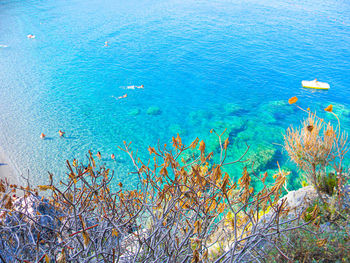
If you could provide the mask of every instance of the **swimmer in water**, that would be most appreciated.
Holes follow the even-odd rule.
[[[115,160],[115,156],[112,152],[111,157],[112,158],[110,159]]]
[[[101,161],[101,153],[98,151],[96,155]]]
[[[64,137],[65,132],[64,132],[60,130],[59,129],[59,133],[58,131],[60,137]]]
[[[143,89],[144,87],[144,85],[139,86],[133,85],[131,86],[127,86],[126,89],[135,89],[135,88],[139,89]]]
[[[116,99],[117,100],[125,98],[127,98],[127,94],[123,94],[125,95],[120,96],[116,98],[116,97],[112,95],[111,97]]]
[[[40,137],[41,139],[45,139],[46,135],[43,133],[41,133]]]
[[[108,45],[108,41],[105,41],[105,45],[103,46],[107,47]]]
[[[33,39],[35,38],[35,35],[30,34],[26,36],[28,37],[26,38]]]
[[[127,94],[125,94],[123,95],[118,97],[118,99],[120,99],[127,98]]]

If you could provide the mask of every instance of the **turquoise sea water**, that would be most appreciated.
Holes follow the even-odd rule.
[[[1,0],[0,5],[0,44],[8,47],[0,47],[0,145],[20,174],[29,174],[32,181],[39,184],[47,182],[47,171],[52,171],[58,179],[64,176],[66,159],[84,160],[88,150],[100,151],[103,157],[102,162],[116,171],[116,180],[132,187],[135,178],[128,173],[131,169],[130,162],[126,155],[116,148],[124,141],[132,141],[140,156],[145,156],[148,145],[169,143],[172,136],[179,132],[187,143],[197,137],[207,140],[208,149],[217,150],[217,143],[208,131],[214,127],[219,133],[226,127],[231,142],[229,160],[233,160],[243,152],[245,142],[252,146],[248,157],[255,158],[258,171],[277,169],[276,162],[291,170],[290,187],[298,187],[297,170],[285,157],[280,146],[283,132],[292,123],[296,125],[305,114],[286,104],[289,97],[298,96],[300,104],[323,114],[323,108],[332,103],[339,114],[344,128],[350,130],[350,2],[338,0],[322,1],[231,0],[203,1],[152,0],[128,1],[97,0],[27,1]],[[329,91],[315,91],[301,88],[300,80],[317,78],[332,85]],[[142,84],[145,89],[125,90],[125,86]],[[230,169],[231,177],[239,177],[240,167]],[[58,138],[58,129],[66,131],[67,139]],[[126,93],[128,98],[116,101],[112,96],[118,97]],[[42,131],[48,136],[47,141],[38,138]],[[116,154],[116,163],[110,159],[110,153]],[[27,39],[28,34],[36,35],[36,39]],[[103,46],[108,40],[108,47]]]

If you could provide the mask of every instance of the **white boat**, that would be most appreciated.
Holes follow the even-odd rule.
[[[304,80],[302,81],[302,85],[304,88],[321,89],[327,90],[331,87],[330,86],[329,84],[324,82],[320,82],[316,80],[308,81]]]

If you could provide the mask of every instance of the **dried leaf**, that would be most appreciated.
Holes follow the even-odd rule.
[[[322,247],[327,243],[328,239],[326,238],[324,239],[318,239],[316,242],[319,247]]]
[[[42,191],[46,191],[47,190],[52,189],[52,187],[48,185],[38,185],[39,190]]]
[[[66,256],[65,251],[63,248],[57,259],[57,263],[65,263],[67,262],[66,260]]]
[[[332,104],[331,104],[327,106],[324,110],[328,112],[332,112],[333,108]]]
[[[156,150],[155,149],[155,148],[149,146],[148,150],[150,155],[154,154],[152,153],[157,154]]]
[[[0,192],[5,192],[5,186],[1,180],[0,183]]]
[[[222,183],[221,188],[222,192],[225,193],[226,193],[226,189],[227,191],[226,186],[228,185],[229,181],[229,176],[226,172],[225,175],[225,176]]]
[[[208,250],[206,249],[202,255],[201,259],[199,260],[202,262],[206,262],[206,261],[208,258]]]
[[[263,178],[262,177],[262,181],[264,184],[266,179],[268,175],[268,174],[269,173],[265,172]]]
[[[226,150],[228,146],[229,142],[228,137],[225,141],[224,146],[225,151]]]
[[[313,125],[309,125],[306,127],[309,132],[313,132],[311,131],[315,128],[314,127]]]
[[[199,254],[198,250],[194,250],[193,253],[193,258],[191,262],[192,263],[200,262],[199,261]]]
[[[85,231],[83,231],[82,234],[84,240],[84,244],[86,247],[89,243],[90,239],[89,234]]]
[[[205,144],[203,140],[200,142],[199,149],[202,155],[204,153],[205,149]]]
[[[119,233],[116,229],[113,229],[112,231],[112,235],[114,235],[114,236],[118,237]]]
[[[289,99],[288,102],[289,104],[293,104],[297,102],[298,100],[298,98],[297,97],[293,97]]]
[[[223,203],[219,205],[217,211],[219,214],[223,213],[224,210],[226,205]]]
[[[194,234],[199,233],[201,233],[201,225],[200,221],[196,220],[198,221],[195,221],[194,226],[194,233],[193,231]]]
[[[199,139],[197,138],[191,143],[190,148],[195,149],[198,143]]]

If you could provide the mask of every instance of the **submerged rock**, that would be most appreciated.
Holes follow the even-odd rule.
[[[247,154],[246,158],[250,160],[252,164],[254,161],[254,171],[263,171],[269,168],[270,165],[274,164],[274,162],[276,155],[277,151],[275,147],[269,145],[263,144],[264,145],[259,145],[256,149],[252,149],[252,151],[251,152]]]
[[[132,110],[128,113],[130,114],[128,115],[135,116],[139,115],[141,111],[139,110],[141,109],[136,109],[138,108]]]
[[[242,142],[246,142],[251,145],[257,145],[262,142],[268,142],[266,141],[272,142],[279,143],[283,140],[283,136],[282,135],[285,131],[282,127],[265,123],[266,124],[262,123],[257,119],[249,119],[246,124],[247,128],[246,129],[242,131],[237,134],[237,139],[241,141]]]
[[[170,132],[171,134],[169,135],[174,136],[178,134],[181,136],[187,135],[186,134],[186,130],[182,128],[179,124],[171,124],[169,127]]]
[[[239,115],[245,112],[246,110],[241,106],[237,104],[233,103],[228,103],[224,105],[224,110],[226,114],[230,116],[235,115]]]
[[[226,130],[225,134],[231,137],[236,135],[238,132],[243,131],[246,127],[246,120],[240,117],[232,116],[233,117],[228,117],[221,120],[217,120],[212,123],[212,128],[215,129],[220,135],[226,128]]]
[[[290,106],[286,100],[280,100],[278,101],[270,101],[268,102],[269,103],[263,104],[259,107],[258,111],[263,114],[268,118],[266,122],[271,122],[272,119],[269,118],[272,118],[267,115],[271,115],[273,119],[281,120],[292,114],[295,109],[295,108]],[[263,122],[263,117],[262,120]]]
[[[161,113],[161,111],[159,107],[156,106],[152,106],[148,108],[147,113],[149,115],[160,115]]]
[[[213,116],[211,112],[200,110],[196,110],[198,111],[193,111],[189,113],[189,122],[191,126],[201,127],[202,126],[206,124],[207,124],[208,120],[212,118],[212,116]]]

